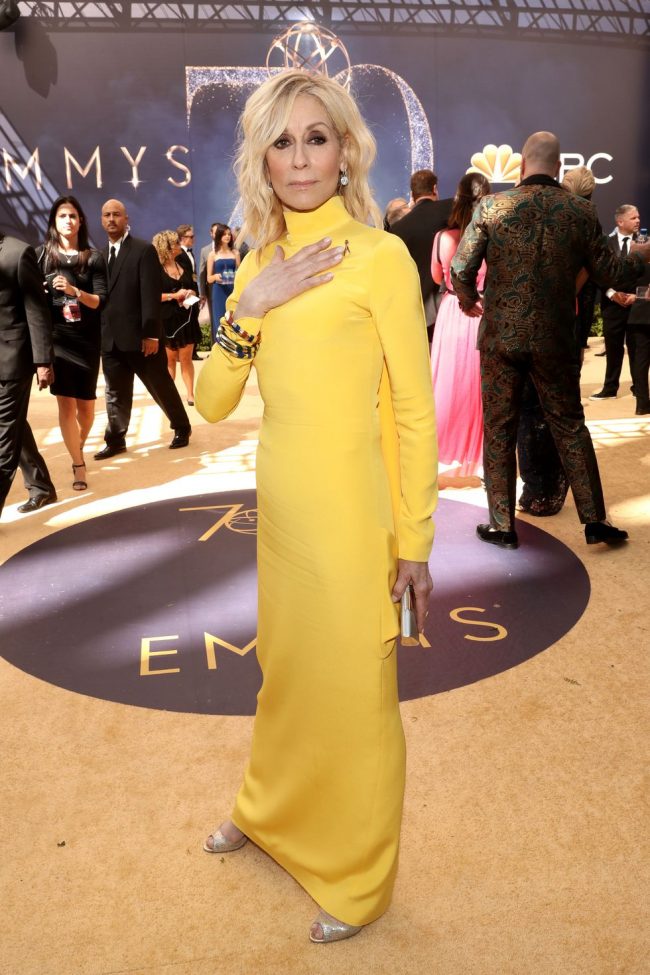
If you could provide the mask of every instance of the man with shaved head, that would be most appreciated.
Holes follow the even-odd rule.
[[[557,181],[560,167],[560,142],[552,132],[536,132],[528,138],[522,151],[521,180],[517,187],[482,199],[452,261],[452,281],[461,306],[468,315],[483,317],[479,332],[484,420],[484,470],[491,523],[476,526],[479,539],[507,548],[517,548],[518,540],[514,524],[516,477],[516,437],[523,388],[528,375],[533,381],[567,475],[588,544],[622,542],[628,535],[606,522],[606,512],[596,458],[580,399],[580,357],[574,329],[576,276],[583,267],[602,288],[618,287],[650,261],[650,245],[636,245],[636,252],[621,260],[608,246],[592,203],[562,188]],[[488,262],[483,301],[475,286],[482,260]]]
[[[521,179],[524,180],[524,170],[532,168],[534,172],[546,173],[553,172],[556,177],[559,173],[560,155],[560,146],[559,139],[551,132],[541,131],[533,134],[527,139],[522,150],[522,158]]]
[[[126,451],[126,438],[132,407],[134,375],[139,377],[152,397],[168,418],[175,433],[169,447],[173,449],[188,446],[191,430],[190,422],[177,389],[168,371],[161,317],[162,286],[160,264],[153,245],[130,235],[127,210],[122,202],[112,199],[104,204],[101,217],[102,225],[108,236],[108,244],[104,251],[108,269],[108,301],[102,313],[102,365],[106,383],[106,405],[108,421],[105,433],[105,447],[94,456],[98,461]]]

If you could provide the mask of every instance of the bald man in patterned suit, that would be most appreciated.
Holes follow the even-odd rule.
[[[619,543],[628,536],[608,523],[598,467],[580,398],[580,366],[574,334],[576,276],[583,266],[601,287],[618,287],[650,261],[650,244],[634,246],[635,252],[623,260],[611,253],[592,204],[562,188],[559,183],[560,149],[558,138],[548,131],[530,135],[522,151],[521,184],[510,190],[483,198],[477,208],[452,261],[452,281],[461,306],[468,315],[483,317],[479,332],[484,418],[484,469],[491,523],[476,526],[479,539],[506,548],[516,548],[519,542],[514,526],[516,475],[516,435],[523,387],[527,376],[532,377],[569,481],[587,543]],[[480,302],[475,280],[483,259],[487,261],[484,306]]]

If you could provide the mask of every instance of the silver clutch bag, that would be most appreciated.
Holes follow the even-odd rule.
[[[414,592],[411,584],[409,584],[406,589],[401,599],[401,644],[404,646],[414,646],[419,645],[419,636],[414,608]]]

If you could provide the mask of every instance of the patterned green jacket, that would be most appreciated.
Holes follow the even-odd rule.
[[[593,204],[563,189],[554,179],[540,175],[530,177],[514,189],[485,197],[478,205],[458,247],[451,266],[452,282],[462,308],[467,311],[477,301],[476,277],[482,261],[487,261],[483,318],[479,332],[478,345],[481,350],[498,349],[511,353],[532,352],[555,356],[575,353],[575,283],[578,272],[584,267],[600,287],[621,287],[625,281],[638,276],[645,265],[638,254],[622,260],[614,254],[606,241]]]

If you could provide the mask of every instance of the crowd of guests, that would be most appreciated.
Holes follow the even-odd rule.
[[[94,421],[100,361],[106,382],[107,423],[104,446],[94,457],[100,461],[125,451],[132,406],[134,376],[138,376],[169,420],[174,433],[170,448],[177,449],[188,445],[192,426],[174,382],[179,367],[188,406],[194,406],[194,360],[203,337],[198,312],[207,303],[213,322],[222,316],[240,259],[230,228],[220,223],[212,224],[212,243],[202,250],[199,269],[193,253],[194,231],[189,223],[156,234],[151,244],[131,236],[126,209],[120,201],[109,199],[102,209],[102,224],[109,241],[103,251],[90,246],[87,219],[80,202],[73,196],[58,197],[50,209],[44,243],[34,252],[43,304],[39,318],[50,326],[47,362],[49,382],[41,381],[56,396],[60,429],[71,460],[73,491],[88,489],[84,448]],[[10,486],[17,456],[29,497],[17,510],[26,514],[57,500],[56,490],[27,421],[15,402],[12,408],[17,418],[6,446],[11,453],[0,491],[0,510]]]
[[[483,402],[479,337],[482,318],[467,313],[455,292],[452,279],[452,260],[479,202],[492,191],[487,178],[479,173],[462,176],[453,199],[438,199],[436,174],[429,170],[419,170],[411,177],[411,203],[400,197],[390,201],[384,215],[384,228],[403,238],[417,265],[431,342],[431,363],[435,398],[440,462],[448,467],[440,481],[447,487],[483,473],[484,445]],[[648,269],[629,271],[623,291],[606,288],[600,290],[587,268],[581,268],[575,280],[575,317],[571,331],[573,349],[569,350],[578,373],[594,320],[597,301],[600,294],[607,361],[604,389],[590,397],[596,400],[616,397],[625,345],[629,354],[637,416],[650,413],[648,378],[650,356],[650,302],[637,299],[635,286],[647,287],[650,282]],[[563,506],[570,483],[538,392],[538,384],[529,373],[522,380],[517,422],[517,460],[523,487],[517,505],[520,510],[540,517],[556,514]],[[626,203],[615,210],[616,230],[606,239],[614,255],[624,257],[629,253],[629,244],[637,240],[640,224],[639,209]],[[595,187],[594,175],[583,165],[566,173],[561,188],[583,199],[590,200]],[[477,271],[476,287],[483,296],[487,266],[484,260]]]
[[[198,267],[194,255],[194,230],[189,223],[154,235],[152,248],[130,235],[126,210],[119,201],[108,201],[101,218],[110,242],[103,252],[89,246],[87,219],[78,200],[69,195],[54,202],[49,215],[45,242],[36,252],[53,328],[52,393],[56,396],[61,433],[71,459],[74,491],[88,488],[83,449],[93,424],[99,366],[103,362],[108,420],[104,448],[94,456],[100,460],[124,451],[131,410],[134,375],[139,376],[176,431],[170,446],[174,449],[187,445],[192,430],[174,383],[179,368],[188,406],[194,406],[194,361],[203,338],[198,316],[206,308],[212,345],[217,339],[217,331],[241,261],[248,248],[234,246],[239,229],[217,221],[210,226],[211,242],[201,249]],[[443,484],[449,485],[483,475],[484,424],[478,339],[481,317],[465,313],[452,285],[452,261],[478,203],[492,191],[488,179],[477,172],[463,175],[453,198],[439,200],[436,174],[422,169],[411,176],[411,199],[391,199],[384,213],[384,228],[402,238],[417,265],[429,334],[440,462],[446,467]],[[555,515],[562,507],[570,484],[532,377],[528,375],[522,388],[517,435],[518,466],[523,483],[518,509],[537,516]],[[613,398],[617,393],[625,345],[629,353],[637,415],[650,414],[648,387],[650,339],[648,302],[637,302],[634,283],[647,282],[648,272],[631,277],[622,291],[604,288],[601,295],[607,365],[604,387],[592,399]],[[19,461],[29,498],[18,510],[28,513],[56,500],[56,492],[26,420]],[[587,345],[599,292],[595,282],[583,268],[576,280],[575,342],[578,355]],[[607,238],[614,255],[626,256],[640,229],[639,209],[627,203],[615,211],[616,230]],[[561,186],[588,201],[596,184],[592,173],[584,166],[568,171]],[[477,271],[477,292],[483,294],[487,267],[484,261]],[[133,259],[117,257],[126,241]],[[163,324],[157,335],[156,320]]]

